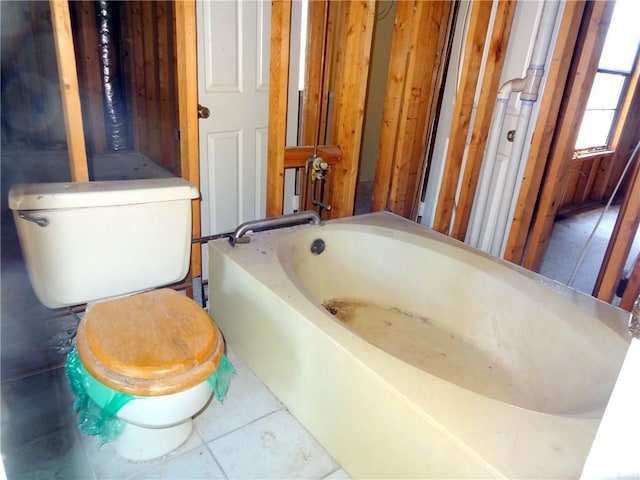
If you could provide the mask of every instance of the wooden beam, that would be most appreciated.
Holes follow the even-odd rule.
[[[290,0],[274,0],[272,4],[271,23],[271,35],[269,101],[268,156],[267,179],[267,191],[266,212],[267,216],[277,216],[283,214],[284,178],[284,156],[286,141],[287,109],[287,99],[289,75],[289,65],[291,4]]]
[[[74,47],[69,10],[68,0],[50,0],[51,15],[58,68],[65,123],[68,153],[69,157],[71,176],[71,181],[85,182],[89,181],[88,169],[78,82]]]
[[[585,1],[565,2],[560,26],[551,61],[547,69],[547,77],[544,93],[540,100],[540,108],[523,177],[504,255],[504,259],[521,265],[538,194],[541,184],[560,110],[573,54],[575,50],[576,42],[585,7]]]
[[[565,101],[554,137],[546,173],[546,180],[543,186],[524,260],[524,267],[534,271],[538,271],[552,231],[555,217],[562,195],[562,187],[572,161],[575,144],[587,101],[594,79],[599,59],[615,2],[609,1],[588,3],[587,22],[581,32],[582,41],[575,57],[576,63],[569,76],[569,80],[565,94]]]
[[[460,193],[457,203],[451,236],[463,241],[466,235],[483,159],[497,94],[499,87],[516,5],[515,0],[497,2],[496,11],[483,78],[482,78],[480,95],[467,154]],[[453,205],[449,196],[442,220],[440,224],[441,231],[447,231],[451,220],[446,221],[447,211],[451,212]]]
[[[433,226],[434,230],[448,234],[454,209],[456,193],[463,161],[475,96],[483,54],[493,3],[485,1],[478,1],[471,4],[471,15],[464,50],[465,68],[463,69],[455,102],[443,178],[440,189]]]
[[[330,142],[341,147],[343,161],[333,167],[330,174],[333,190],[328,200],[332,206],[331,217],[334,218],[353,215],[353,210],[363,124],[368,74],[375,13],[375,2],[371,0],[354,0],[340,5],[345,11],[341,18],[340,33],[338,40],[340,47],[337,51],[334,83],[335,87],[334,92]]]
[[[180,135],[180,164],[181,176],[200,188],[199,167],[198,98],[197,77],[196,3],[190,0],[178,0],[174,3],[175,13],[176,66],[177,98],[179,109],[178,119]],[[190,278],[200,277],[202,270],[201,248],[200,244],[194,244],[192,248]],[[200,237],[200,198],[192,201],[192,238]]]
[[[284,157],[284,168],[305,168],[308,159],[313,156],[315,146],[300,146],[298,147],[286,147]],[[334,165],[342,160],[342,153],[339,146],[331,145],[321,145],[317,147],[318,157],[320,157],[330,165]]]

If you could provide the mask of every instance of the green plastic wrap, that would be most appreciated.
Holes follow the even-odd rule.
[[[116,416],[118,412],[129,400],[146,398],[131,395],[111,389],[94,378],[83,366],[75,346],[68,355],[66,366],[66,372],[71,388],[75,395],[74,409],[78,415],[78,426],[81,432],[93,436],[98,436],[100,440],[99,445],[115,440],[121,434],[125,427],[125,423]],[[207,380],[217,400],[222,402],[227,392],[232,375],[235,374],[235,369],[223,353],[218,367]]]
[[[234,368],[225,355],[223,354],[217,368],[209,378],[208,376],[208,383],[212,388],[216,398],[221,403],[225,398],[232,375],[236,373]]]
[[[89,374],[80,361],[77,351],[74,347],[68,355],[66,366],[66,372],[72,390],[76,396],[74,408],[78,415],[78,426],[80,431],[88,435],[100,437],[100,445],[116,439],[123,431],[125,423],[116,416],[117,412],[128,402],[136,397],[112,389],[104,385]]]

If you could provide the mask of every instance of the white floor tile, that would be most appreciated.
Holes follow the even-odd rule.
[[[232,479],[241,478],[270,478],[285,479],[322,478],[338,468],[336,463],[307,431],[285,410],[280,410],[207,444],[227,476]]]
[[[116,478],[121,479],[127,479],[134,478],[148,471],[152,471],[167,463],[172,462],[174,458],[178,457],[185,453],[195,449],[203,448],[203,442],[195,430],[194,430],[185,443],[170,453],[160,458],[147,461],[135,462],[126,459],[120,456],[113,450],[112,446],[108,443],[99,447],[97,438],[80,434],[83,446],[89,461],[97,479],[103,479],[108,480]]]
[[[210,405],[195,420],[195,426],[203,440],[207,442],[284,407],[281,403],[243,362],[233,352],[229,350],[228,357],[238,373],[231,380],[228,393],[222,404],[213,399]]]
[[[191,450],[178,456],[174,456],[166,460],[160,464],[145,471],[140,474],[132,477],[138,479],[200,479],[226,479],[224,474],[208,449],[204,446]]]

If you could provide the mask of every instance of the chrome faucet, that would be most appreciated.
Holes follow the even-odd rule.
[[[249,243],[251,238],[244,236],[251,231],[256,232],[293,226],[312,222],[315,226],[321,224],[321,219],[318,213],[311,210],[296,213],[246,222],[238,226],[229,238],[229,242],[234,248],[237,243]]]

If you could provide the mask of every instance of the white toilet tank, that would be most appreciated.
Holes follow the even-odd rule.
[[[51,308],[80,304],[135,292],[180,281],[187,275],[191,249],[191,200],[200,197],[197,188],[183,179],[172,177],[146,180],[103,181],[80,183],[52,183],[15,185],[9,192],[9,205],[13,213],[30,280],[37,296],[44,305]]]

